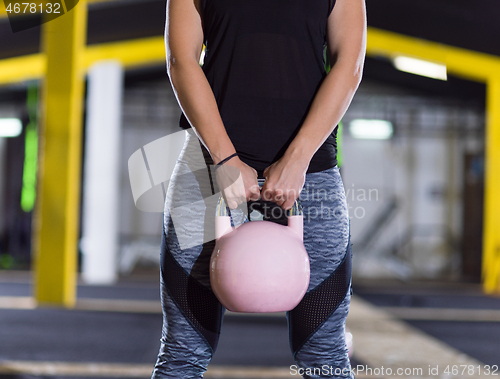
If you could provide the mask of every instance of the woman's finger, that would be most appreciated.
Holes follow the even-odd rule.
[[[274,191],[266,186],[266,184],[265,184],[261,193],[263,200],[268,201],[273,201],[274,195]]]
[[[280,205],[284,210],[288,210],[292,208],[295,202],[295,199],[288,199],[287,201],[283,202],[284,203]]]
[[[250,187],[248,199],[252,201],[256,201],[259,200],[260,196],[260,188],[258,184],[255,184],[251,186]]]
[[[246,197],[245,194],[245,190],[242,177],[241,178],[241,174],[235,181],[225,188],[223,189],[223,193],[227,204],[230,209],[234,209],[238,207],[238,205],[245,201]]]

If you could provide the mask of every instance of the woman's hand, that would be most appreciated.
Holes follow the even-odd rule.
[[[238,205],[246,201],[252,200],[255,201],[260,198],[260,191],[257,179],[257,174],[256,170],[244,163],[237,156],[226,163],[220,166],[216,170],[216,177],[219,190],[223,193],[226,203],[230,209],[234,209],[238,207]]]
[[[309,164],[309,160],[303,157],[295,158],[285,154],[282,158],[265,169],[264,172],[265,181],[261,193],[263,200],[274,202],[285,210],[291,209],[295,201],[299,196],[305,182],[305,175]]]

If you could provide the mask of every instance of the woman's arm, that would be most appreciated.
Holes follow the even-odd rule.
[[[263,190],[263,199],[275,201],[285,209],[291,208],[295,200],[299,195],[305,180],[305,175],[310,161],[315,153],[340,121],[347,109],[361,81],[366,47],[366,16],[364,0],[337,0],[333,10],[327,21],[327,53],[332,67],[319,88],[301,128],[281,159],[268,167],[264,173],[266,180]]]
[[[203,42],[203,33],[200,0],[168,0],[166,17],[165,38],[167,69],[174,93],[182,110],[196,133],[209,152],[215,164],[236,152],[234,147],[228,136],[222,121],[213,92],[199,63]],[[243,197],[247,199],[258,197],[257,173],[254,169],[245,164],[235,157],[228,164],[240,170],[244,186],[233,187],[229,192],[225,191],[229,207],[235,208],[234,199],[239,204]],[[250,191],[255,185],[257,189]],[[217,170],[221,173],[225,170]]]

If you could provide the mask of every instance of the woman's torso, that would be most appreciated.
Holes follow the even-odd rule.
[[[203,70],[212,88],[225,128],[241,159],[259,172],[280,158],[302,124],[317,90],[326,75],[324,53],[327,18],[333,6],[333,0],[201,0],[204,37],[206,47]],[[332,133],[314,156],[309,167],[309,172],[321,171],[336,165],[336,137]],[[187,120],[181,115],[181,127],[189,127]]]

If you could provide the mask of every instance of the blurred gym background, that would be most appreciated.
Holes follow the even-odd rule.
[[[83,0],[59,2],[66,14],[40,25],[40,15],[15,15],[10,0],[0,4],[0,316],[0,373],[10,377],[46,376],[77,377],[76,370],[50,372],[40,366],[30,366],[24,361],[138,363],[153,368],[161,330],[159,307],[159,251],[163,214],[138,210],[131,187],[129,158],[135,154],[144,156],[145,191],[163,186],[153,180],[146,145],[179,131],[178,121],[181,114],[165,70],[164,32],[165,0]],[[349,205],[354,256],[353,290],[366,307],[375,306],[413,326],[482,364],[497,365],[500,333],[500,146],[500,3],[496,0],[463,1],[459,0],[366,0],[369,30],[364,79],[343,121],[338,139],[341,169]],[[237,341],[255,338],[254,328],[268,335],[287,333],[281,319],[248,316],[228,318],[227,340],[221,340],[220,373],[209,377],[273,377],[271,372],[238,375],[221,368],[232,366],[285,367],[289,362],[286,338],[281,347],[270,346],[278,358],[240,358],[259,354],[258,347],[248,353]],[[96,331],[94,340],[86,333],[86,351],[72,352],[81,325]],[[354,362],[383,365],[360,349],[356,356],[356,325],[353,321]],[[20,342],[30,334],[45,348]],[[79,376],[96,377],[83,369]],[[148,377],[142,372],[129,377]],[[37,327],[36,319],[47,320]]]

